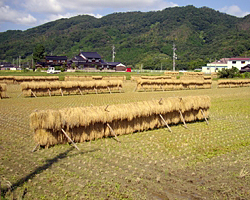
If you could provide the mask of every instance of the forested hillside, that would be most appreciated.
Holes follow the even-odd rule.
[[[172,44],[176,43],[178,57],[177,64],[177,69],[187,68],[192,69],[201,66],[210,61],[224,57],[250,56],[250,15],[243,18],[239,18],[222,13],[206,7],[196,8],[192,6],[168,8],[161,11],[153,12],[138,12],[116,13],[105,16],[99,19],[85,15],[55,21],[24,31],[7,31],[0,34],[0,61],[4,60],[11,61],[20,55],[23,59],[31,57],[34,49],[37,44],[43,44],[48,55],[65,55],[70,58],[76,55],[81,51],[96,51],[107,61],[111,61],[112,51],[112,45],[115,45],[116,53],[116,60],[126,64],[135,66],[143,64],[144,68],[171,68],[172,64]]]

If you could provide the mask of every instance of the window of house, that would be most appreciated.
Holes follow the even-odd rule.
[[[245,64],[245,61],[241,61],[241,64]]]
[[[233,64],[236,64],[236,61],[232,61]]]
[[[218,68],[214,69],[217,70],[218,70]]]
[[[210,68],[207,68],[207,70],[210,70]]]

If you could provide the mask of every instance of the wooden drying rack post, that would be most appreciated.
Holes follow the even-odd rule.
[[[70,137],[69,137],[63,129],[61,129],[64,134],[70,141],[72,143],[76,149],[80,151],[80,150]]]
[[[179,114],[180,112],[181,119],[183,123],[185,128],[187,128],[187,126],[185,122],[184,118],[181,111],[179,109]]]
[[[204,117],[207,124],[208,126],[209,124],[209,123],[202,109],[200,109],[203,116]]]
[[[117,142],[121,143],[116,134],[112,128],[109,124],[110,123],[106,123],[112,134],[114,135]],[[108,104],[104,110],[107,112],[109,112],[108,109],[109,105]]]
[[[31,90],[31,92],[35,98],[37,97],[35,93]]]

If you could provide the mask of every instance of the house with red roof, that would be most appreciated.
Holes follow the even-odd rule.
[[[230,68],[235,67],[239,69],[240,71],[241,69],[241,68],[246,66],[246,65],[250,64],[250,58],[230,58],[228,62],[228,69],[232,69]]]

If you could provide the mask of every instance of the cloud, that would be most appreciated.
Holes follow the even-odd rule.
[[[245,12],[240,9],[237,5],[234,5],[230,6],[226,6],[219,10],[226,13],[232,15],[239,17],[243,17],[249,14],[250,14],[249,12]]]
[[[31,15],[26,13],[20,12],[16,10],[12,9],[8,6],[6,5],[4,5],[0,7],[0,14],[1,12],[0,18],[0,22],[11,22],[16,24],[31,25],[36,23],[37,19],[35,18]]]
[[[163,9],[167,7],[173,7],[178,5],[172,2],[166,2],[163,0],[128,0],[124,1],[118,0],[76,0],[71,1],[67,0],[25,0],[22,6],[28,10],[32,12],[36,12],[54,14],[60,14],[64,12],[80,12],[81,14],[86,13],[93,13],[99,10],[107,9],[107,8],[115,10],[128,10],[126,9],[133,10],[145,11],[154,10],[159,10]]]
[[[32,12],[45,13],[60,13],[64,12],[67,7],[66,5],[62,4],[62,2],[57,0],[25,0],[25,2],[21,5],[24,7],[28,10]],[[69,4],[72,2],[68,1]]]

